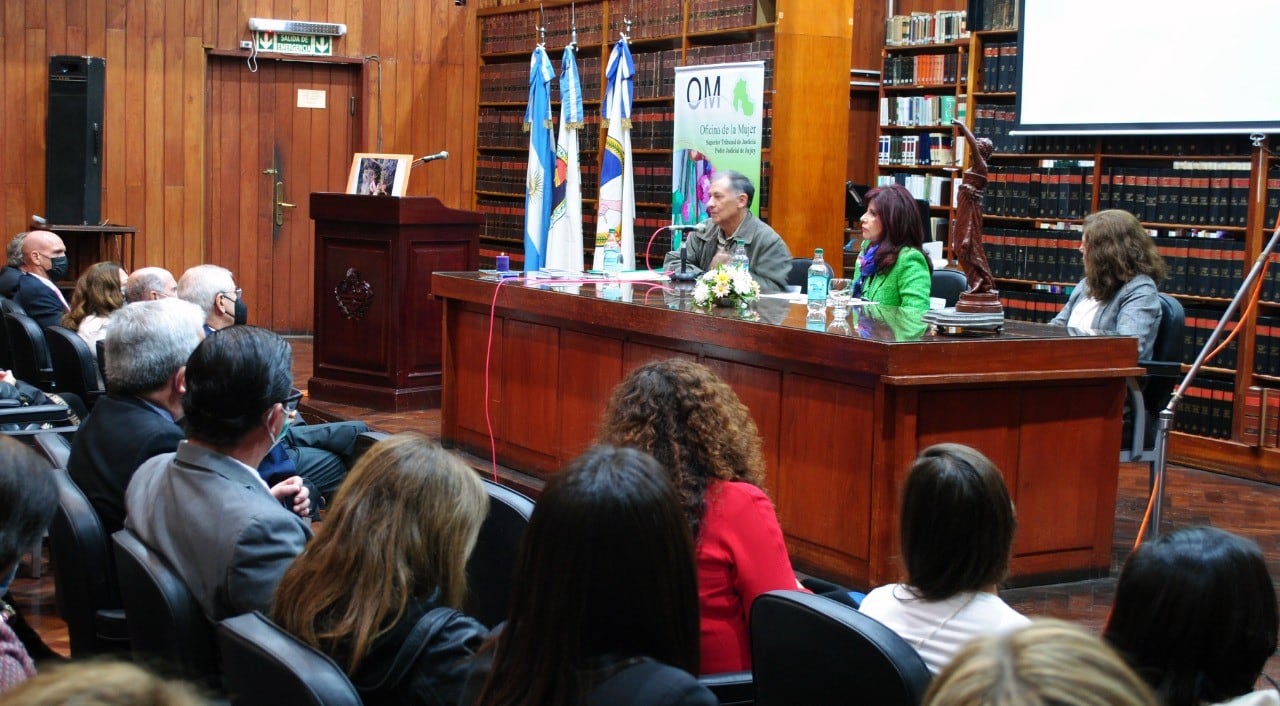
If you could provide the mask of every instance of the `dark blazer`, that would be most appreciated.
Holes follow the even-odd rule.
[[[646,657],[613,661],[608,667],[597,670],[593,676],[598,679],[587,698],[586,706],[718,706],[718,701],[714,694],[694,677],[683,670]],[[472,661],[461,704],[474,704],[492,668],[493,650],[488,650]]]
[[[63,317],[68,311],[62,300],[52,290],[48,285],[42,282],[34,275],[23,272],[19,278],[16,301],[23,306],[29,316],[42,328],[59,325]]]
[[[67,469],[71,477],[85,494],[96,511],[108,535],[122,528],[125,515],[125,491],[136,469],[149,458],[174,451],[185,436],[180,426],[137,397],[111,394],[100,399],[74,436]]]

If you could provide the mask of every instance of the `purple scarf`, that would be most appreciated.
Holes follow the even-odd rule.
[[[874,276],[876,269],[876,264],[875,257],[880,245],[879,241],[866,249],[859,259],[859,273],[854,285],[853,295],[861,298],[866,282]]]

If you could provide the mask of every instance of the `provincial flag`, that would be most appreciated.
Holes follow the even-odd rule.
[[[635,197],[634,177],[630,134],[631,122],[630,118],[634,96],[634,63],[625,39],[619,39],[611,52],[606,74],[606,93],[602,114],[607,127],[605,148],[601,167],[596,228],[596,244],[593,269],[603,269],[603,250],[610,229],[616,229],[622,252],[623,270],[635,269],[634,239]]]

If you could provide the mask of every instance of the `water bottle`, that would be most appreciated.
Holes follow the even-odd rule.
[[[825,320],[826,310],[828,285],[830,274],[823,257],[823,248],[817,248],[811,265],[808,270],[807,281],[807,303],[808,315],[815,318],[820,316]]]
[[[603,269],[607,278],[614,279],[619,278],[622,268],[622,252],[617,237],[617,233],[616,229],[610,229],[603,253]]]
[[[745,271],[749,271],[749,259],[746,251],[744,239],[737,239],[731,251],[730,258],[730,266]]]

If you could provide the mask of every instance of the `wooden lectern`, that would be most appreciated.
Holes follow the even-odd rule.
[[[371,196],[313,192],[309,208],[315,221],[314,362],[308,391],[313,399],[395,411],[439,406],[441,398],[442,306],[431,294],[431,277],[434,272],[475,270],[479,267],[478,238],[484,219],[482,214],[444,207],[436,198]]]

